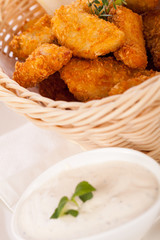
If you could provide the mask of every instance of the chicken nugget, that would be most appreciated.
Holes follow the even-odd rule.
[[[143,13],[150,10],[154,9],[158,4],[159,0],[126,0],[127,6],[128,7],[134,11],[138,13]]]
[[[20,59],[25,59],[39,46],[44,43],[52,43],[55,39],[55,37],[52,31],[51,24],[51,16],[50,16],[46,14],[38,20],[34,22],[34,20],[31,20],[31,24],[29,21],[26,26],[23,27],[24,31],[18,36],[14,36],[12,40],[9,45],[10,46],[10,50],[13,51],[14,56],[19,58]]]
[[[70,92],[80,101],[84,101],[82,102],[88,101],[94,99],[100,99],[107,96],[109,91],[114,84],[114,80],[115,80],[121,77],[121,73],[123,77],[124,76],[128,74],[126,72],[123,68],[123,66],[121,70],[121,65],[116,66],[116,64],[114,64],[114,60],[110,57],[111,58],[98,58],[93,60],[89,60],[76,58],[72,58],[70,62],[64,67],[61,69],[60,74],[61,78],[64,80],[68,87]],[[118,71],[114,70],[118,67]]]
[[[35,50],[33,52],[27,59],[25,63],[16,62],[15,69],[15,71],[12,78],[22,86],[27,88],[28,87],[32,87],[36,85],[38,83],[45,79],[49,76],[62,68],[62,66],[68,63],[72,56],[72,54],[71,50],[70,50],[65,47],[60,47],[54,44],[49,44],[47,43],[42,45]]]
[[[78,10],[78,8],[68,5],[70,6],[61,6],[60,9],[56,10],[55,15],[52,20],[53,28],[54,33],[58,40],[59,44],[65,46],[73,51],[73,55],[76,56],[85,58],[90,59],[94,59],[100,55],[104,55],[110,52],[116,51],[124,42],[124,33],[120,30],[114,24],[98,18],[97,16],[89,14],[85,12]]]
[[[72,6],[79,8],[79,9],[91,14],[95,14],[98,15],[99,11],[102,11],[102,9],[97,11],[97,7],[98,8],[101,6],[106,6],[106,14],[109,14],[108,9],[111,9],[109,8],[113,7],[113,1],[108,1],[109,4],[107,6],[105,5],[103,0],[97,0],[99,1],[91,0],[77,0],[73,2],[72,1]],[[118,6],[116,5],[120,5],[123,3],[121,3],[117,1],[116,1],[115,5]],[[103,10],[104,12],[104,9]]]
[[[149,71],[145,70],[138,70],[132,69],[128,67],[121,62],[119,62],[112,57],[102,57],[104,58],[99,58],[92,60],[80,59],[76,58],[72,58],[69,63],[60,70],[60,77],[64,80],[68,87],[70,92],[80,101],[84,102],[95,99],[100,99],[109,96],[109,93],[114,86],[120,82],[128,80],[128,79],[138,77],[142,75],[150,77]]]
[[[135,77],[125,80],[121,81],[112,87],[108,94],[110,96],[124,93],[127,90],[142,83],[148,79],[155,76],[157,73],[152,70],[148,71],[149,70],[145,70],[145,72],[140,72],[139,74],[135,74],[135,76],[133,75]]]
[[[74,1],[71,3],[73,7],[79,8],[78,9],[88,13],[92,14],[94,9],[95,9],[94,5],[92,5],[92,9],[93,8],[92,10],[90,6],[89,8],[89,3],[91,3],[95,0],[78,0]],[[96,6],[102,5],[102,0],[99,0],[99,4],[97,3],[96,2]]]
[[[124,62],[124,64],[132,68],[138,68],[145,69],[147,65],[147,56],[145,47],[145,43],[143,35],[143,30],[142,17],[139,15],[130,10],[125,7],[121,6],[118,6],[116,10],[113,8],[110,13],[113,15],[112,18],[113,23],[121,30],[125,33],[125,42],[121,48],[114,53],[115,56],[117,60],[120,60]]]
[[[124,5],[128,8],[135,12],[141,14],[139,13],[144,13],[148,11],[152,10],[156,7],[158,6],[159,0],[125,0],[126,3],[122,3],[122,5]],[[103,5],[103,1],[102,0],[98,0],[96,3],[93,1],[95,0],[77,0],[73,2],[72,1],[72,5],[79,8],[80,9],[84,10],[86,12],[91,13],[95,10],[96,12],[96,8],[95,5],[96,4],[97,8],[98,7]],[[120,1],[116,1],[116,5],[121,5]],[[113,1],[109,1],[109,5],[110,3],[113,7]],[[93,3],[94,2],[95,4],[91,4]],[[93,6],[88,6],[91,5]]]
[[[144,30],[144,34],[146,42],[147,47],[149,50],[152,56],[154,65],[159,71],[160,69],[160,10],[155,10],[148,13],[143,16]]]
[[[39,92],[42,96],[58,101],[56,100],[71,101],[76,101],[76,100],[73,95],[69,92],[69,90],[67,86],[64,82],[60,77],[60,76],[59,72],[56,72],[56,73],[48,77],[48,79],[46,79],[39,83]]]
[[[40,18],[36,18],[32,19],[28,21],[26,20],[24,24],[21,29],[21,32],[23,32],[27,30],[32,27],[33,27],[34,23],[35,25],[37,21],[39,21]]]

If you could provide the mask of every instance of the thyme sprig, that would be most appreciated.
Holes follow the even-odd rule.
[[[118,8],[116,7],[124,4],[126,5],[126,1],[124,0],[94,0],[92,1],[88,0],[88,6],[90,9],[92,14],[95,14],[100,18],[107,20],[108,17],[112,15],[109,14],[112,7],[114,7],[116,9]]]

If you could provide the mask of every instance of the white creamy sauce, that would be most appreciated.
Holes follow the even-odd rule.
[[[19,209],[17,220],[17,225],[20,230],[20,234],[24,239],[31,240],[70,240],[95,234],[114,228],[135,218],[140,215],[150,207],[156,200],[159,193],[159,186],[155,177],[146,169],[138,165],[130,163],[114,161],[115,162],[102,163],[79,168],[72,170],[67,170],[53,178],[42,186],[36,191],[31,194],[22,204]],[[82,204],[79,215],[75,218],[69,215],[56,219],[50,219],[51,216],[58,204],[61,197],[66,196],[71,197],[77,184],[83,180],[87,181],[96,188],[96,190],[92,199]]]

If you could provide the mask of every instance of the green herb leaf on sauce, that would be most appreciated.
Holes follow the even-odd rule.
[[[77,197],[79,197],[83,203],[93,198],[93,194],[92,192],[97,190],[94,187],[86,181],[82,181],[76,186],[75,191],[70,199],[69,198],[65,196],[60,199],[58,206],[55,210],[50,219],[56,219],[64,215],[68,215],[69,214],[74,217],[77,217],[79,213],[79,206],[76,200]],[[74,204],[74,208],[77,208],[75,209],[67,209],[67,203]]]
[[[80,196],[84,195],[88,193],[96,190],[94,187],[87,182],[85,181],[83,181],[79,183],[76,187],[74,194],[73,193],[72,198],[75,198],[76,196]]]
[[[78,211],[73,209],[70,209],[64,213],[67,215],[69,214],[72,215],[73,217],[77,217],[79,213]]]
[[[90,192],[89,193],[79,196],[80,199],[84,202],[85,202],[93,198],[93,194],[94,193]]]
[[[68,197],[65,196],[61,198],[57,208],[56,208],[54,212],[50,218],[50,219],[54,219],[58,218],[62,215],[64,215],[63,210],[65,206],[69,200]]]
[[[85,181],[81,181],[83,182],[80,182],[77,186],[73,195],[72,194],[71,200],[75,202],[75,197],[78,197],[84,202],[92,198],[93,196],[92,191],[93,191],[97,190],[91,185],[87,182]]]

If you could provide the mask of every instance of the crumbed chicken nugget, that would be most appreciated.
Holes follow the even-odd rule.
[[[82,101],[86,101],[94,99],[99,99],[107,96],[109,91],[114,84],[114,80],[117,81],[121,76],[126,78],[127,76],[127,71],[125,71],[125,67],[123,68],[122,64],[115,64],[116,60],[115,62],[111,57],[109,58],[98,58],[93,60],[89,60],[76,58],[72,58],[68,64],[64,67],[61,69],[60,74],[62,79],[64,80],[68,87],[70,91],[78,100]],[[116,72],[117,68],[118,66],[118,72],[117,70]]]
[[[153,62],[155,66],[159,71],[160,69],[160,10],[155,10],[148,13],[143,16],[144,28],[144,34],[146,42],[147,47],[149,50],[152,56],[153,60]]]
[[[41,18],[38,20],[34,22],[34,20],[31,20],[31,23],[27,23],[27,25],[23,27],[24,31],[18,36],[14,36],[12,41],[10,43],[10,50],[13,51],[15,57],[17,57],[20,59],[25,59],[39,46],[44,43],[51,43],[54,41],[55,37],[52,30],[51,25],[51,16],[50,16],[46,14]]]
[[[120,60],[124,62],[124,64],[132,68],[146,68],[147,64],[147,56],[145,47],[145,43],[143,35],[143,30],[142,17],[123,6],[119,6],[115,11],[114,7],[111,11],[111,14],[113,14],[112,19],[113,23],[121,30],[125,33],[125,42],[123,46],[118,50],[115,52],[115,56],[117,60]]]
[[[26,20],[24,24],[21,29],[21,32],[23,32],[27,30],[32,27],[33,27],[34,24],[37,24],[35,23],[41,19],[39,18],[36,18],[32,19],[28,21]]]
[[[27,59],[25,63],[16,62],[14,76],[13,74],[13,79],[17,82],[22,86],[27,88],[28,87],[32,87],[36,85],[38,83],[45,79],[49,76],[62,68],[62,66],[68,63],[72,56],[72,54],[71,50],[70,50],[65,47],[60,47],[54,44],[49,44],[47,43],[42,45],[35,50],[33,52]]]
[[[109,96],[114,95],[121,94],[123,93],[130,88],[138,85],[150,78],[156,75],[156,74],[157,73],[152,70],[149,71],[145,70],[144,72],[137,74],[133,74],[136,75],[132,78],[125,80],[121,81],[112,87],[108,94]]]
[[[92,60],[80,59],[76,58],[72,58],[69,63],[60,70],[60,74],[62,79],[64,80],[68,87],[71,93],[80,101],[87,101],[95,99],[100,99],[108,96],[111,89],[118,83],[122,81],[125,81],[131,78],[137,77],[143,75],[149,75],[148,78],[151,75],[147,73],[150,71],[145,70],[139,71],[141,70],[135,70],[130,68],[126,66],[121,62],[116,61],[113,57],[102,57],[104,58],[99,58]]]
[[[149,10],[151,10],[155,8],[158,4],[159,0],[126,0],[127,6],[128,7],[134,11],[138,13],[143,13]]]
[[[53,25],[54,33],[58,40],[59,44],[65,46],[73,51],[73,55],[76,56],[91,59],[93,59],[101,55],[104,55],[110,52],[117,50],[124,42],[124,33],[115,26],[114,24],[98,18],[98,17],[79,10],[78,8],[68,5],[70,6],[61,6],[60,9],[56,10],[55,15],[52,20]]]
[[[124,6],[125,6],[130,9],[137,13],[143,13],[145,12],[153,9],[158,5],[159,1],[160,0],[126,0]],[[77,0],[73,2],[72,5],[84,10],[85,11],[89,13],[93,13],[91,12],[95,9],[96,11],[94,4],[92,6],[92,11],[90,6],[89,8],[89,3],[91,3],[95,0]],[[102,0],[98,0],[96,3],[97,6],[103,5],[103,1]],[[112,4],[113,1],[108,1]],[[118,1],[116,1],[117,6],[118,5]]]
[[[76,100],[73,95],[69,92],[69,90],[67,86],[64,82],[60,77],[60,76],[59,72],[56,72],[56,73],[48,77],[48,79],[46,79],[39,83],[39,92],[42,96],[55,100],[72,101],[76,101]]]
[[[71,3],[73,7],[75,7],[79,9],[80,10],[84,11],[88,13],[92,13],[92,11],[90,7],[89,6],[89,1],[91,3],[95,0],[89,0],[91,1],[85,0],[77,0],[75,1],[74,1]],[[99,0],[100,4],[103,4],[100,2],[103,0]],[[99,4],[95,4],[98,5],[99,5]]]

